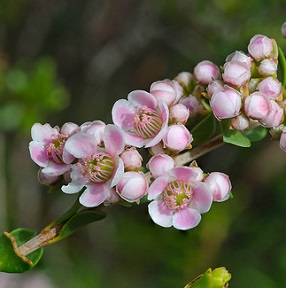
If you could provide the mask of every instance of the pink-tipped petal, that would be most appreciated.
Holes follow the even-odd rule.
[[[31,141],[29,145],[30,156],[35,163],[41,167],[46,167],[48,163],[49,159],[49,158],[46,151],[44,146],[42,143],[35,141]]]
[[[42,169],[42,173],[50,174],[51,176],[55,176],[62,175],[68,171],[69,171],[70,167],[70,165],[64,164],[58,164],[54,162],[50,161],[49,161],[48,165]]]
[[[57,127],[53,128],[47,123],[43,125],[39,123],[36,123],[32,126],[31,131],[31,135],[33,140],[36,141],[41,142],[45,145],[49,144],[51,141],[52,135],[56,135],[59,134],[59,128]]]
[[[133,129],[133,125],[134,111],[130,104],[127,100],[123,99],[119,99],[121,100],[116,101],[112,109],[112,119],[114,124],[118,126],[128,130],[132,130]]]
[[[78,158],[83,158],[91,156],[97,151],[97,148],[96,143],[93,136],[86,134],[82,132],[78,132],[80,133],[75,134],[68,139],[65,145],[65,149],[75,157]]]
[[[208,186],[204,183],[200,182],[197,182],[195,186],[194,188],[193,186],[193,196],[192,200],[190,204],[190,207],[197,210],[201,213],[205,213],[206,212],[210,209],[213,199],[211,191]]]
[[[61,133],[71,135],[78,131],[79,130],[79,126],[77,124],[70,122],[68,122],[64,124],[61,129]]]
[[[108,189],[104,183],[102,184],[94,184],[90,186],[87,187],[87,188],[80,197],[79,200],[79,201],[83,206],[88,207],[94,207],[98,206],[104,202],[108,197],[110,195],[109,188]]]
[[[159,200],[160,201],[152,201],[148,206],[149,215],[155,223],[163,227],[171,227],[173,223],[173,212],[167,207],[163,201]]]
[[[149,189],[148,196],[148,200],[152,200],[159,196],[164,190],[168,184],[169,182],[169,176],[165,174],[156,179],[154,181],[151,185]]]
[[[151,94],[143,90],[134,90],[128,94],[128,99],[136,108],[136,106],[139,107],[146,106],[152,109],[156,109],[157,105],[157,101],[155,97]]]
[[[105,145],[105,149],[108,154],[112,156],[118,155],[122,153],[124,149],[125,145],[124,135],[122,130],[118,127],[116,125],[110,124],[108,125],[107,125],[104,132],[103,139]]]
[[[65,149],[63,151],[62,158],[64,163],[68,164],[72,163],[75,159],[75,157]]]
[[[187,182],[192,181],[196,181],[198,177],[200,171],[195,168],[188,167],[184,166],[180,166],[172,169],[168,171],[169,175],[173,178],[179,181]]]
[[[199,223],[201,219],[201,215],[200,214],[196,209],[192,209],[187,207],[187,208],[180,210],[175,213],[173,217],[173,224],[174,228],[181,230],[187,230],[196,227]]]
[[[124,173],[124,164],[123,160],[119,158],[116,165],[114,169],[115,169],[114,175],[112,176],[111,181],[110,187],[114,187],[121,179]]]

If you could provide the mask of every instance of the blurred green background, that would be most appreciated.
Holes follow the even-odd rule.
[[[137,1],[133,0],[51,0],[47,1],[17,0],[10,1],[0,0],[0,195],[0,230],[8,231],[18,227],[30,228],[38,231],[70,207],[76,196],[66,195],[62,193],[46,194],[46,188],[38,184],[36,175],[38,167],[30,160],[28,150],[31,126],[34,122],[49,123],[53,126],[69,121],[80,124],[86,121],[100,119],[110,124],[112,104],[118,99],[123,98],[133,89],[148,89],[153,81],[175,77],[180,71],[191,71],[198,61],[208,59],[222,66],[227,55],[236,50],[246,51],[249,40],[254,34],[264,34],[275,39],[285,52],[286,42],[280,34],[280,28],[285,19],[285,0],[176,0]],[[229,174],[232,180],[234,198],[224,203],[215,203],[209,213],[203,215],[201,224],[195,229],[185,232],[162,228],[153,224],[148,215],[146,204],[130,208],[112,207],[107,218],[82,229],[61,242],[46,248],[43,259],[35,270],[22,275],[10,275],[0,272],[0,288],[47,288],[118,287],[179,288],[210,267],[226,266],[233,276],[229,287],[246,288],[250,287],[269,288],[281,288],[286,281],[286,246],[285,242],[286,210],[286,169],[285,152],[280,151],[277,143],[269,143],[269,138],[248,150],[227,145],[212,152],[197,161],[205,172],[221,171]]]

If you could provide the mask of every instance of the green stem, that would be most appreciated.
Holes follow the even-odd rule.
[[[282,77],[281,82],[283,87],[286,88],[285,85],[286,87],[286,62],[284,54],[281,48],[279,46],[278,49],[278,61],[280,66],[281,72],[281,79]]]

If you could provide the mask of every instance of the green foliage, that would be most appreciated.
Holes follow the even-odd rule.
[[[63,109],[68,105],[68,93],[64,87],[57,82],[56,77],[56,69],[55,64],[50,58],[41,58],[29,69],[23,65],[19,64],[11,67],[4,67],[0,72],[0,130],[9,132],[17,130],[28,131],[34,123],[44,121],[46,113]]]
[[[37,233],[31,230],[22,228],[19,228],[12,231],[11,233],[5,232],[0,236],[0,272],[17,273],[22,273],[27,271],[34,267],[38,262],[41,258],[43,253],[43,247],[33,252],[26,256],[21,255],[18,249],[20,245],[28,241],[36,235]]]

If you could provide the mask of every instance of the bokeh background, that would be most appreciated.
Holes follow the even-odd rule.
[[[31,126],[35,122],[48,123],[61,126],[64,122],[71,121],[80,124],[84,122],[98,119],[111,123],[111,107],[117,99],[125,98],[130,91],[136,89],[148,89],[153,81],[175,77],[180,71],[191,71],[197,62],[208,59],[222,66],[227,55],[236,50],[246,51],[249,40],[254,34],[264,34],[275,39],[285,52],[286,42],[280,34],[280,27],[286,19],[285,14],[286,5],[284,0],[157,0],[147,1],[125,0],[38,0],[0,1],[0,231],[9,231],[17,227],[25,227],[38,231],[70,207],[76,198],[62,193],[47,193],[47,188],[40,185],[37,180],[37,167],[29,158],[28,147]],[[206,172],[217,171],[228,173],[232,180],[234,198],[224,203],[214,204],[210,212],[204,215],[201,224],[195,229],[185,232],[162,228],[153,224],[148,215],[146,204],[130,208],[112,207],[106,219],[83,228],[67,239],[46,248],[43,258],[34,270],[22,275],[10,275],[0,272],[0,288],[61,288],[118,287],[179,288],[210,267],[226,266],[233,276],[229,287],[246,288],[252,287],[267,288],[281,288],[286,282],[286,246],[285,242],[286,210],[286,157],[275,142],[270,142],[269,138],[246,149],[226,145],[199,159],[198,163]]]

